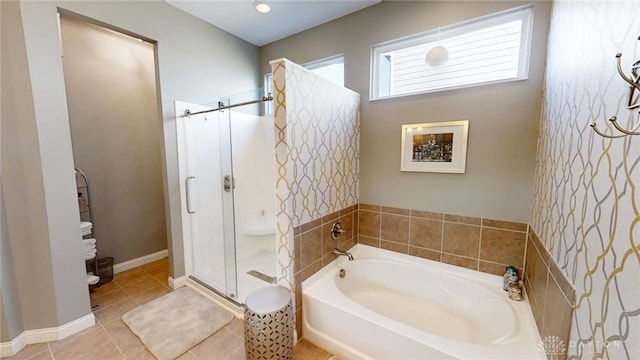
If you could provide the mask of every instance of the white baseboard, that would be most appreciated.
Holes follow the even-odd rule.
[[[79,332],[92,326],[95,324],[95,318],[93,312],[80,318],[57,327],[29,330],[23,332],[11,341],[9,342],[0,343],[0,357],[7,357],[15,355],[27,345],[36,343],[40,343],[61,340],[69,336]]]
[[[114,274],[122,272],[158,260],[168,256],[168,248],[157,252],[140,257],[123,262],[122,263],[114,264],[113,269]]]
[[[184,286],[187,284],[187,278],[186,276],[182,276],[175,279],[170,276],[168,278],[168,285],[174,290]]]
[[[8,357],[12,356],[16,354],[27,345],[25,332],[22,333],[12,340],[13,341],[0,343],[0,357],[5,358],[3,357]]]

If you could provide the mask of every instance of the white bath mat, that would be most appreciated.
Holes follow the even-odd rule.
[[[233,320],[233,314],[222,308],[194,290],[184,287],[128,312],[122,317],[122,321],[136,334],[155,357],[160,360],[171,360],[175,359],[222,328]]]

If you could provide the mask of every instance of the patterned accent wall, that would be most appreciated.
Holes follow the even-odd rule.
[[[568,359],[640,359],[640,193],[637,188],[640,184],[640,136],[608,139],[596,135],[588,125],[595,121],[601,130],[615,134],[607,120],[615,114],[624,126],[633,127],[640,122],[637,109],[633,111],[626,109],[628,87],[616,72],[615,54],[621,51],[624,71],[629,72],[632,62],[640,57],[638,37],[640,33],[640,1],[554,1],[548,49],[544,106],[538,148],[532,226],[554,262],[575,288],[575,297],[568,349]],[[547,309],[555,304],[546,304]]]
[[[271,61],[274,95],[274,119],[276,130],[276,213],[278,246],[277,253],[277,275],[279,284],[293,290],[294,278],[294,227],[304,224],[358,203],[359,120],[359,107],[360,95],[331,82],[286,59]]]

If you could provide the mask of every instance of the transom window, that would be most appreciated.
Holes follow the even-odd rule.
[[[323,77],[341,86],[344,86],[344,56],[342,54],[326,58],[303,64],[302,66]]]
[[[372,61],[370,99],[372,100],[490,84],[509,81],[523,80],[528,78],[530,43],[533,21],[533,5],[527,5],[440,28],[374,45],[372,49]],[[427,53],[430,58],[427,62]]]

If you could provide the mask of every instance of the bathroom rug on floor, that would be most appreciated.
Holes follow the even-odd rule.
[[[233,314],[213,302],[193,289],[183,287],[124,314],[122,320],[141,340],[151,353],[159,360],[171,360],[175,359],[222,328],[233,320]]]

